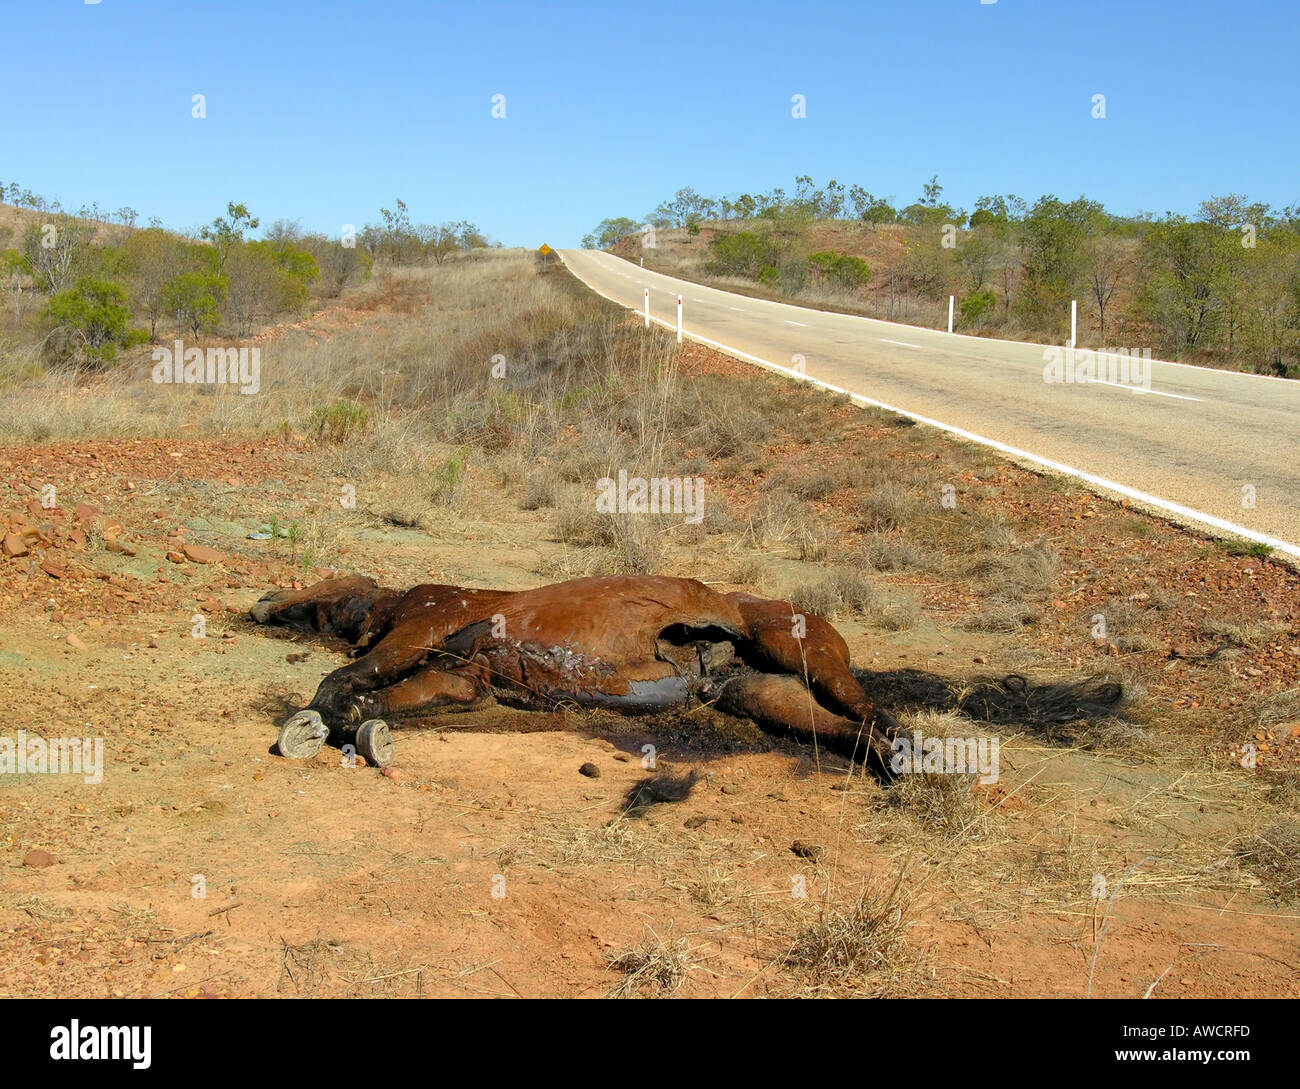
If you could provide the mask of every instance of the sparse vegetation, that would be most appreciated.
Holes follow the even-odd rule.
[[[1202,202],[1194,215],[1115,215],[1085,196],[1069,201],[1048,193],[1031,202],[1009,193],[981,196],[971,212],[946,203],[937,176],[924,183],[920,196],[907,205],[831,179],[823,188],[806,175],[796,178],[794,189],[711,198],[685,187],[638,221],[655,230],[653,248],[642,249],[643,234],[629,218],[606,220],[583,244],[643,256],[651,266],[695,280],[712,279],[722,286],[931,327],[945,325],[949,295],[958,298],[958,328],[966,332],[1056,344],[1068,332],[1070,300],[1079,300],[1080,343],[1096,349],[1121,344],[1149,347],[1157,356],[1283,376],[1300,375],[1300,204],[1276,209],[1237,194],[1216,195]]]

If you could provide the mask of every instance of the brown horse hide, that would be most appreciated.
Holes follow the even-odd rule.
[[[889,738],[898,725],[889,714],[874,707],[851,672],[847,644],[828,622],[784,603],[741,593],[720,594],[694,579],[653,576],[620,576],[578,579],[518,592],[424,584],[405,592],[383,588],[370,578],[356,576],[326,580],[306,588],[268,594],[250,610],[255,621],[337,636],[352,645],[361,656],[325,677],[310,705],[328,725],[343,726],[368,719],[476,706],[494,697],[506,703],[544,709],[570,702],[636,713],[705,701],[772,731],[786,731],[882,770],[888,766]]]

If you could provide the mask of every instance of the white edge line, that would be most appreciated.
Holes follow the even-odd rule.
[[[1041,348],[1064,347],[1020,340],[976,336],[971,334],[949,333],[946,330],[914,325],[839,311],[825,310],[765,299],[760,296],[746,296],[720,288],[674,277],[651,269],[645,270],[672,282],[686,283],[743,298],[824,316],[853,318],[893,326],[899,328],[973,340],[985,343],[997,343]],[[1297,380],[1278,376],[1236,371],[1181,362],[1152,359],[1152,363],[1195,370],[1205,373],[1293,383]],[[585,252],[601,253],[616,260],[631,265],[629,260],[603,250]]]
[[[1189,401],[1204,402],[1202,398],[1179,394],[1117,382],[1094,378],[1084,380],[1085,384],[1099,384],[1113,388],[1126,389],[1135,394],[1146,395],[1150,394]]]
[[[705,337],[683,330],[684,336],[790,377],[848,397],[855,403],[879,408],[911,419],[1011,456],[1086,482],[1136,501],[1254,542],[1264,544],[1276,551],[1300,559],[1300,546],[1236,524],[1207,513],[1198,511],[1056,461],[1039,456],[1001,442],[850,391]],[[608,300],[633,312],[638,310],[609,296],[578,276],[587,287]],[[674,331],[675,324],[651,315],[651,320]]]

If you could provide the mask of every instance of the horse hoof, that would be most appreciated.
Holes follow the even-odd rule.
[[[329,732],[319,713],[313,710],[301,710],[290,717],[281,728],[277,743],[277,749],[282,756],[293,759],[309,759],[317,754],[323,746],[328,737]]]
[[[392,764],[395,752],[395,742],[388,726],[382,719],[371,719],[362,723],[357,732],[356,742],[357,750],[366,760],[369,765],[384,769]]]

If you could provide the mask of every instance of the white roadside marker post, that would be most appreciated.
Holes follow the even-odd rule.
[[[1071,309],[1071,333],[1069,346],[1072,350],[1076,346],[1077,318],[1077,300],[1072,300]]]
[[[950,294],[948,313],[948,324],[947,331],[950,335],[953,331],[954,307],[954,296]]]
[[[682,343],[683,329],[683,299],[681,295],[677,296],[677,325],[676,338],[678,344]]]
[[[649,288],[644,289],[644,324],[647,329],[650,327],[650,297]]]

